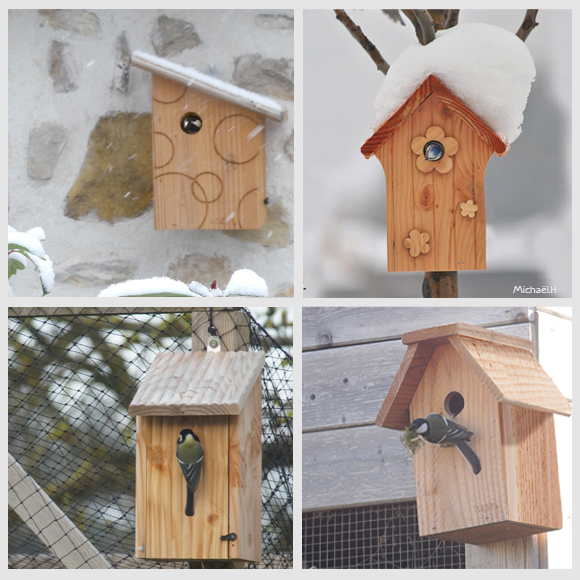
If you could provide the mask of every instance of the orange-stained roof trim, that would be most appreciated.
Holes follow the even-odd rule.
[[[434,75],[430,75],[409,98],[362,146],[361,151],[366,158],[371,157],[387,138],[399,128],[403,123],[431,94],[435,94],[454,112],[485,142],[490,145],[498,156],[504,155],[508,148],[507,144],[498,136],[445,86]]]

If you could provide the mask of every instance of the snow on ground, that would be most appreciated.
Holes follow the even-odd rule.
[[[434,75],[478,116],[509,146],[519,136],[525,107],[536,72],[533,60],[525,44],[514,34],[496,26],[480,23],[458,25],[451,29],[438,32],[436,40],[424,46],[417,44],[406,48],[392,64],[375,100],[375,131],[397,111],[430,74]]]

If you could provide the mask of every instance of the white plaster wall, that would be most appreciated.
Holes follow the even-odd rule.
[[[151,75],[131,66],[129,90],[126,95],[112,89],[118,35],[125,30],[130,51],[139,49],[154,54],[151,38],[157,18],[162,15],[191,22],[202,41],[201,45],[169,57],[173,61],[205,72],[210,65],[217,66],[222,80],[231,82],[236,58],[243,55],[259,54],[266,58],[293,59],[293,30],[267,29],[255,25],[255,15],[269,13],[293,15],[293,10],[96,10],[102,30],[98,36],[87,36],[41,24],[45,19],[35,10],[10,10],[9,16],[9,224],[21,232],[40,225],[46,233],[45,249],[54,263],[57,281],[51,296],[96,296],[107,284],[99,272],[113,261],[138,261],[134,279],[166,275],[170,264],[189,254],[198,253],[208,257],[227,256],[233,269],[251,268],[268,282],[270,297],[293,288],[293,244],[276,248],[238,240],[217,231],[154,231],[152,207],[139,217],[114,223],[71,219],[63,215],[67,194],[75,182],[83,164],[89,135],[100,117],[109,112],[151,112]],[[293,102],[277,100],[288,109],[288,120],[282,124],[267,120],[267,173],[268,197],[281,204],[288,213],[284,219],[293,224],[293,163],[283,148],[293,132]],[[52,178],[45,182],[28,177],[27,154],[30,130],[44,122],[55,122],[67,128],[68,138]],[[78,90],[67,93],[55,93],[49,72],[48,53],[54,39],[69,43]],[[10,280],[16,296],[39,296],[41,292],[35,270],[31,265]],[[85,268],[91,263],[90,273],[81,284],[59,280],[59,272]]]

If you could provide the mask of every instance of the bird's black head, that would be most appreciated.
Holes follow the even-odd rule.
[[[178,443],[183,443],[188,435],[189,435],[193,436],[194,440],[199,442],[199,439],[197,435],[190,429],[183,429],[180,433],[179,440],[178,438]]]
[[[429,425],[426,420],[422,418],[418,418],[411,422],[409,426],[409,431],[414,431],[424,436],[429,434]]]

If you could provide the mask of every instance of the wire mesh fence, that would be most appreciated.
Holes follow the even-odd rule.
[[[341,509],[307,512],[303,513],[302,530],[302,555],[304,568],[383,569],[460,569],[465,568],[465,555],[464,544],[459,543],[419,537],[418,530],[416,503],[412,501]]]
[[[47,309],[9,309],[9,452],[26,474],[31,477],[113,568],[152,567],[185,567],[184,563],[162,563],[135,559],[135,420],[126,412],[141,380],[158,352],[200,350],[207,340],[213,309],[172,309],[95,309]],[[244,309],[218,309],[233,320],[222,337],[219,324],[216,329],[223,340],[228,333],[238,333],[236,342],[242,349],[264,350],[267,356],[263,374],[262,424],[262,564],[249,566],[285,568],[292,566],[292,442],[292,356]],[[56,551],[36,529],[42,530],[42,518],[23,519],[18,505],[9,505],[9,568],[64,568],[62,546]],[[247,327],[242,328],[234,314],[241,312],[247,313]]]

